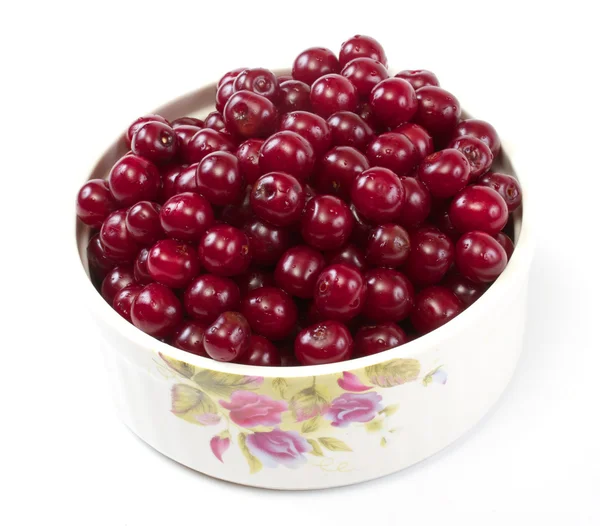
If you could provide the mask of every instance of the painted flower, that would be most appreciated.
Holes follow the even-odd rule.
[[[195,418],[200,424],[209,426],[218,424],[222,418],[218,414],[212,413],[203,413],[205,414],[196,415]]]
[[[290,468],[296,468],[308,461],[303,454],[311,451],[311,447],[305,438],[295,431],[283,431],[277,428],[267,432],[258,432],[248,435],[246,442],[249,451],[266,466],[272,468],[276,467],[280,464]]]
[[[217,459],[223,463],[222,455],[226,452],[230,445],[230,439],[227,433],[227,436],[221,436],[217,435],[213,437],[210,441],[210,446],[211,450]]]
[[[219,402],[221,406],[230,411],[230,417],[233,422],[243,427],[250,428],[260,425],[267,426],[273,426],[281,423],[281,413],[287,410],[287,403],[284,401],[276,401],[264,395],[260,395],[254,392],[240,390],[233,393],[230,401],[222,400]]]
[[[378,411],[383,409],[381,404],[382,398],[378,393],[373,392],[359,394],[353,393],[345,393],[333,400],[325,416],[328,419],[332,421],[332,426],[341,427],[345,427],[354,422],[359,422],[363,423],[371,421],[376,415]]]
[[[347,391],[358,392],[363,392],[372,389],[372,387],[364,385],[356,375],[352,373],[344,371],[342,377],[337,380],[338,385],[343,389]]]

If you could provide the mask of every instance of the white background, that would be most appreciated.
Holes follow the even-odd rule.
[[[599,244],[600,112],[598,16],[593,13],[594,2],[443,2],[276,2],[132,2],[52,1],[0,3],[0,196],[0,409],[0,524],[122,525],[187,524],[249,525],[560,524],[600,524],[600,443]],[[143,444],[116,419],[93,329],[71,279],[74,194],[98,155],[135,117],[240,65],[276,67],[290,65],[298,52],[314,44],[337,49],[343,40],[356,33],[370,34],[383,42],[393,69],[425,67],[436,72],[444,87],[455,93],[470,112],[495,124],[502,137],[518,150],[531,185],[529,205],[534,208],[537,246],[530,286],[529,316],[523,355],[514,379],[493,412],[464,439],[429,460],[388,478],[337,490],[286,493],[245,488],[213,480],[175,464]]]

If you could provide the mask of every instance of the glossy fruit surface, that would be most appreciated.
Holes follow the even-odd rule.
[[[126,133],[126,140],[129,146],[131,142],[133,137],[138,130],[148,122],[160,122],[169,126],[169,122],[163,117],[159,115],[154,114],[150,114],[141,117],[135,120],[129,127]]]
[[[357,210],[364,218],[374,222],[381,223],[395,220],[401,211],[405,200],[405,192],[400,180],[396,174],[387,168],[375,167],[366,170],[359,176],[354,179],[351,190],[351,199]]]
[[[425,184],[432,195],[438,198],[448,198],[454,196],[467,185],[470,175],[470,166],[465,156],[457,150],[453,149],[444,149],[427,156],[419,166],[417,174],[420,180]]]
[[[278,122],[278,113],[274,104],[268,99],[256,93],[249,91],[238,91],[231,96],[226,105],[223,114],[227,130],[233,135],[243,139],[254,138],[262,138],[268,136],[275,131]]]
[[[169,342],[173,346],[199,356],[209,357],[204,347],[204,336],[206,327],[207,326],[196,321],[190,320],[186,320],[179,325],[175,330]]]
[[[404,123],[392,130],[393,133],[397,133],[405,136],[412,144],[415,148],[417,156],[416,158],[419,163],[427,156],[434,152],[434,143],[432,138],[427,131],[423,127],[413,123]]]
[[[351,190],[356,177],[369,168],[369,163],[366,157],[360,152],[354,148],[349,146],[337,146],[328,151],[323,157],[317,169],[315,180],[315,185],[318,191],[323,194],[327,194],[336,196],[348,202],[351,197]]]
[[[319,250],[335,249],[344,245],[349,239],[353,229],[354,221],[348,205],[337,197],[326,195],[321,195],[313,198],[308,203],[301,219],[301,233],[306,243]]]
[[[478,138],[488,145],[494,157],[495,157],[499,154],[501,147],[500,139],[497,132],[493,126],[485,121],[477,119],[467,119],[459,122],[453,133],[453,137],[470,136]]]
[[[423,223],[429,216],[432,206],[432,202],[431,195],[426,187],[419,179],[412,177],[402,177],[401,182],[405,192],[405,201],[398,217],[398,223],[407,228],[413,228]]]
[[[493,159],[492,153],[486,143],[475,137],[469,136],[465,136],[454,139],[448,144],[448,148],[458,149],[468,160],[470,167],[470,180],[473,180],[488,171],[491,166]]]
[[[112,303],[113,309],[121,315],[126,320],[131,323],[131,307],[135,299],[143,287],[137,284],[131,284],[119,291],[115,296]]]
[[[397,224],[389,223],[377,226],[372,229],[367,242],[365,254],[367,262],[373,266],[392,268],[396,268],[402,265],[406,261],[409,256],[411,248],[409,234],[403,227]]]
[[[270,266],[275,265],[284,252],[292,245],[292,233],[287,229],[283,227],[279,227],[257,218],[253,218],[243,226],[243,230],[249,241],[250,252],[252,256],[252,261],[257,265]]]
[[[425,86],[416,90],[416,94],[418,101],[418,108],[414,118],[414,122],[422,126],[431,134],[435,136],[439,136],[450,134],[456,127],[459,121],[461,113],[461,107],[459,102],[452,94],[441,88],[436,86]]]
[[[366,155],[371,166],[383,167],[392,171],[399,176],[403,176],[411,173],[420,160],[415,147],[406,136],[398,133],[390,132],[381,134],[375,138],[368,146],[366,150]]]
[[[170,125],[155,121],[152,121],[145,124],[138,129],[132,137],[131,146],[133,153],[155,163],[164,163],[174,158],[177,152],[179,142],[177,136]]]
[[[281,340],[288,336],[296,324],[298,313],[296,305],[291,297],[281,289],[276,287],[263,287],[249,292],[242,302],[242,313],[244,314],[251,326],[253,331],[272,340]]]
[[[261,148],[259,155],[259,166],[262,173],[276,172],[278,171],[287,173],[302,182],[306,181],[312,173],[315,161],[315,155],[312,147],[309,142],[300,135],[291,131],[281,131],[274,134],[265,141]]]
[[[368,98],[373,88],[383,80],[389,77],[386,67],[382,63],[367,57],[358,57],[347,63],[341,71],[341,75],[349,79],[355,87],[360,98]]]
[[[364,305],[367,292],[367,287],[363,276],[356,267],[344,264],[334,264],[324,269],[319,275],[315,283],[314,296],[315,307],[324,318],[340,321],[348,321],[360,313]]]
[[[310,102],[310,86],[306,83],[295,80],[290,80],[280,84],[281,96],[278,105],[278,109],[281,114],[283,114],[294,111],[310,111],[311,107]]]
[[[201,263],[204,268],[210,272],[222,276],[233,276],[245,272],[248,268],[251,261],[250,244],[247,236],[240,230],[234,227],[222,224],[218,224],[208,229],[201,239],[198,251]]]
[[[313,148],[316,158],[320,157],[331,147],[331,133],[326,120],[318,115],[304,111],[295,111],[287,114],[282,117],[280,125],[280,131],[286,131],[284,130],[295,132],[307,140]]]
[[[111,213],[104,221],[100,230],[100,240],[107,256],[115,261],[122,262],[128,262],[134,259],[139,249],[139,247],[129,232],[126,227],[126,221],[127,209],[122,209]]]
[[[296,338],[294,346],[295,354],[299,362],[303,365],[317,365],[330,363],[334,363],[350,359],[353,348],[353,343],[351,335],[347,328],[341,322],[331,321],[324,321],[306,328],[301,331]]]
[[[157,197],[160,187],[160,176],[156,167],[147,160],[135,155],[126,155],[116,162],[109,173],[108,180],[108,184],[113,197],[120,206],[129,206],[141,201],[146,200],[153,201]]]
[[[405,333],[399,326],[394,323],[382,323],[377,325],[366,325],[361,327],[357,332],[354,338],[354,348],[355,356],[358,357],[373,355],[386,350],[400,346],[409,341]]]
[[[250,196],[250,203],[255,214],[260,218],[271,223],[276,226],[289,226],[299,221],[305,204],[306,193],[303,187],[294,176],[281,172],[271,172],[261,176],[254,184]]]
[[[212,208],[209,202],[203,197],[195,193],[189,192],[185,192],[176,195],[168,200],[163,206],[160,212],[160,222],[163,230],[168,236],[187,241],[196,241],[200,239],[206,231],[214,223],[214,216]]]
[[[171,239],[165,239],[157,242],[149,251],[147,263],[148,272],[154,281],[165,285],[172,288],[180,288],[185,286],[199,273],[199,265],[198,256],[196,250],[187,244]]]
[[[152,283],[147,285],[142,289],[134,300],[131,309],[131,315],[132,323],[139,329],[156,338],[166,338],[170,336],[181,321],[182,317],[182,308],[180,302],[171,289],[164,285],[157,283]]]
[[[246,184],[253,184],[262,173],[259,166],[259,156],[260,150],[264,142],[262,139],[249,139],[240,144],[236,152],[236,156],[238,160],[238,164],[240,172],[244,178]]]
[[[371,106],[378,121],[389,127],[395,127],[411,120],[416,113],[418,108],[417,96],[413,88],[410,83],[403,79],[394,77],[382,80],[371,90],[369,101]]]
[[[250,343],[248,349],[241,358],[240,363],[248,365],[274,367],[281,365],[281,357],[277,348],[266,338],[262,336],[253,334],[250,339]]]
[[[517,179],[511,175],[489,172],[479,178],[476,184],[490,187],[497,191],[505,201],[507,205],[509,213],[514,211],[520,207],[522,202],[522,192],[521,187]]]
[[[270,71],[264,68],[249,68],[240,72],[235,79],[234,84],[234,88],[236,92],[243,91],[249,91],[264,97],[275,104],[279,101],[280,95],[280,90],[278,81],[274,74]]]
[[[507,255],[503,247],[493,237],[486,233],[478,231],[474,231],[465,234],[459,239],[456,245],[455,260],[457,268],[464,276],[477,283],[485,283],[493,281],[500,275],[506,266],[508,260]]]
[[[161,207],[157,203],[153,203],[149,201],[141,201],[132,206],[127,212],[126,217],[126,227],[130,235],[137,244],[144,245],[151,245],[162,236],[163,232],[160,222],[160,213]]]
[[[367,286],[367,292],[363,310],[366,317],[377,322],[399,322],[408,316],[413,306],[414,288],[408,278],[400,272],[392,269],[377,268],[367,271],[365,278]]]
[[[370,58],[379,62],[386,68],[388,64],[385,52],[381,44],[373,38],[365,35],[354,35],[342,44],[339,55],[339,61],[342,68],[350,61],[360,57],[365,57]]]
[[[106,181],[102,179],[93,179],[84,184],[78,193],[76,207],[76,212],[79,219],[84,223],[94,228],[99,228],[107,216],[115,209],[117,205],[111,193],[108,185]]]
[[[506,226],[509,215],[507,206],[501,195],[493,189],[486,186],[470,185],[457,194],[450,204],[449,211],[450,221],[459,232],[464,233],[475,230],[479,230],[493,235],[498,233]]]
[[[336,55],[330,50],[326,48],[316,47],[312,47],[304,51],[297,56],[293,64],[292,73],[293,78],[310,85],[319,78],[330,73],[338,73],[341,69]]]
[[[247,352],[250,345],[251,332],[249,324],[241,313],[228,311],[222,314],[206,329],[204,336],[204,348],[207,354],[215,360],[226,362],[232,361],[238,359]]]
[[[361,273],[367,270],[367,264],[364,252],[355,245],[350,243],[337,250],[328,252],[326,254],[327,263],[330,265],[342,263],[356,267]]]
[[[306,245],[298,245],[287,250],[279,260],[276,267],[274,275],[277,285],[289,294],[301,298],[312,298],[314,294],[315,284],[320,273],[325,266],[325,258],[320,252]]]
[[[415,298],[415,305],[410,317],[411,322],[415,329],[421,334],[425,334],[434,330],[440,327],[458,315],[465,308],[459,300],[449,289],[438,286],[427,288],[418,293]]]
[[[449,289],[462,303],[466,308],[475,302],[485,291],[485,285],[473,282],[456,271],[448,274],[443,282],[443,286]]]
[[[122,266],[117,266],[107,273],[102,282],[101,289],[101,295],[111,306],[113,303],[114,297],[124,288],[134,284],[135,280],[133,270],[130,265],[120,265]]]
[[[420,69],[422,70],[403,70],[396,74],[395,77],[403,79],[410,83],[412,87],[416,90],[424,86],[439,86],[439,81],[435,74],[428,70]]]
[[[371,127],[360,117],[352,112],[343,111],[332,114],[327,120],[332,136],[332,144],[336,146],[350,146],[355,148],[360,151],[364,151],[373,138],[374,133]]]
[[[210,128],[204,128],[199,131],[191,138],[185,151],[187,152],[185,162],[190,163],[196,163],[201,161],[205,157],[210,154],[219,151],[223,151],[232,153],[235,152],[236,147],[233,141],[226,135],[220,132]]]
[[[450,238],[446,235],[437,229],[432,227],[422,227],[412,233],[410,237],[411,250],[403,269],[412,282],[420,286],[432,285],[440,282],[454,261],[454,247]]]
[[[352,111],[356,110],[358,103],[358,95],[355,87],[348,79],[338,74],[330,74],[321,77],[312,84],[310,98],[312,108],[315,113],[325,118],[339,111]]]
[[[245,181],[239,169],[237,157],[233,154],[228,152],[214,152],[204,157],[198,165],[196,172],[196,179],[197,191],[209,201],[212,205],[221,206],[237,203],[241,199],[245,186]]]

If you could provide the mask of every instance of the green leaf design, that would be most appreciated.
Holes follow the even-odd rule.
[[[328,399],[325,393],[314,385],[310,387],[302,390],[293,396],[290,401],[289,405],[292,415],[297,422],[308,420],[318,416],[324,413],[328,405]]]
[[[433,370],[428,373],[423,379],[422,382],[423,386],[427,387],[428,386],[433,382],[433,375],[444,366],[440,365]]]
[[[317,430],[318,429],[321,422],[321,417],[322,416],[318,415],[316,416],[303,422],[301,429],[302,433],[310,433]]]
[[[207,394],[200,390],[192,386],[185,384],[174,384],[171,390],[172,413],[181,418],[191,423],[198,425],[204,425],[197,417],[207,414],[216,415],[218,410],[215,404]]]
[[[188,379],[195,375],[196,370],[195,366],[191,365],[187,363],[170,357],[159,353],[159,355],[164,362],[174,371],[184,377]]]
[[[406,359],[396,359],[364,368],[371,383],[383,388],[388,388],[403,384],[417,379],[420,371],[420,364],[418,360],[408,358]]]
[[[380,446],[382,447],[386,447],[387,445],[387,441],[385,437],[382,437],[380,441]]]
[[[365,426],[368,432],[376,432],[380,431],[383,427],[383,419],[377,419],[371,421],[367,423],[366,424]]]
[[[312,446],[312,451],[308,452],[311,454],[317,456],[324,456],[323,450],[322,449],[317,441],[313,439],[307,439],[308,443]]]
[[[244,433],[240,433],[238,436],[238,444],[241,451],[245,457],[248,463],[250,469],[250,473],[252,474],[256,473],[262,469],[262,464],[256,457],[252,455],[247,446],[246,441],[247,435]]]
[[[235,391],[241,389],[252,390],[258,388],[264,380],[260,377],[246,376],[223,373],[206,370],[202,370],[193,376],[192,380],[205,390],[219,396],[228,396]]]
[[[319,443],[327,449],[331,451],[346,451],[351,452],[352,450],[349,446],[342,441],[336,438],[330,437],[320,437],[318,439]]]
[[[396,413],[398,409],[398,404],[393,404],[386,407],[378,413],[384,415],[387,417],[389,417]]]
[[[283,378],[274,378],[272,381],[272,386],[273,390],[279,392],[280,396],[285,399],[285,391],[288,385],[287,381]]]

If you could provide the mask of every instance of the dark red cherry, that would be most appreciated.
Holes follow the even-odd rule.
[[[239,74],[243,71],[249,69],[244,67],[240,67],[227,72],[225,75],[223,75],[217,84],[217,87],[219,87],[223,84],[232,80],[235,80]]]
[[[472,136],[478,138],[488,145],[494,157],[495,157],[499,154],[501,147],[500,139],[497,132],[493,126],[485,121],[477,119],[467,119],[458,123],[453,133],[453,138],[464,136]]]
[[[234,227],[227,225],[220,224],[209,228],[201,239],[198,251],[201,263],[205,269],[214,274],[222,276],[232,276],[244,273],[248,268],[251,262],[250,243],[247,236],[240,230]]]
[[[354,266],[343,264],[334,264],[324,269],[319,275],[314,287],[314,301],[316,309],[324,318],[347,322],[362,312],[367,292],[367,286],[360,271]]]
[[[238,160],[238,166],[240,172],[244,178],[246,183],[252,185],[262,173],[259,166],[259,153],[264,141],[260,139],[249,139],[240,144],[236,152],[236,156]]]
[[[461,234],[450,220],[448,208],[450,203],[445,201],[439,202],[439,201],[435,203],[435,208],[432,212],[429,218],[431,225],[439,230],[455,243],[457,241]]]
[[[241,198],[246,186],[239,169],[237,157],[231,153],[225,152],[215,152],[206,156],[198,165],[196,173],[196,181],[198,192],[206,198],[213,205],[221,206],[237,203]]]
[[[482,284],[473,282],[455,270],[447,275],[443,282],[444,287],[445,287],[455,294],[456,297],[467,307],[474,303],[485,291],[485,286]]]
[[[187,244],[182,242],[171,239],[157,241],[149,251],[147,263],[148,272],[154,281],[161,283],[172,288],[181,288],[187,285],[199,272],[199,265],[198,256],[196,250]]]
[[[499,193],[506,203],[509,212],[513,212],[514,210],[518,209],[522,202],[522,191],[518,181],[514,176],[498,173],[488,172],[479,178],[476,184],[486,186],[492,188]]]
[[[131,146],[133,153],[142,157],[154,163],[163,163],[169,161],[176,155],[178,147],[178,139],[173,129],[167,124],[155,121],[144,124],[138,129],[132,137]]]
[[[402,226],[395,224],[390,223],[377,226],[372,229],[368,239],[365,253],[367,262],[373,266],[396,268],[403,264],[408,257],[411,250],[409,234]]]
[[[378,41],[371,37],[364,35],[355,35],[343,43],[340,50],[339,59],[340,64],[343,68],[350,61],[360,57],[366,57],[377,61],[387,68],[387,58],[384,49]]]
[[[292,72],[292,78],[310,85],[319,78],[330,73],[338,73],[340,70],[339,62],[335,54],[330,50],[326,48],[316,47],[312,47],[299,54],[294,61]]]
[[[294,80],[293,76],[291,75],[281,75],[277,76],[277,78],[278,82],[280,86],[280,88],[282,83],[290,80]]]
[[[178,147],[177,156],[182,160],[186,160],[189,156],[188,148],[191,140],[196,133],[202,128],[197,126],[187,125],[181,125],[173,129],[176,136],[178,140]]]
[[[258,265],[274,265],[282,255],[292,244],[292,238],[290,230],[283,227],[278,227],[254,217],[244,226],[243,230],[249,241],[250,252],[252,255],[252,261]]]
[[[365,279],[367,286],[367,293],[362,312],[370,319],[377,322],[396,322],[402,320],[408,316],[413,306],[414,289],[408,278],[400,272],[392,269],[378,268],[367,271]]]
[[[204,128],[204,121],[200,119],[186,116],[187,117],[181,117],[171,121],[171,125],[173,129],[175,129],[181,126],[194,126],[200,128]]]
[[[355,244],[360,248],[364,250],[372,227],[374,226],[367,221],[364,217],[359,214],[354,204],[350,203],[350,208],[354,221],[354,228],[351,237],[351,242]]]
[[[341,323],[336,321],[324,321],[306,328],[296,336],[294,347],[295,356],[302,365],[317,365],[340,362],[351,358],[353,349],[353,344],[351,335],[347,328]]]
[[[204,348],[204,337],[206,326],[198,322],[191,320],[186,320],[179,325],[175,330],[169,342],[173,346],[196,355],[205,357],[209,357]]]
[[[514,244],[512,240],[508,235],[503,232],[499,232],[494,238],[505,250],[507,256],[507,260],[511,260],[510,259],[514,251]]]
[[[234,226],[237,228],[242,228],[247,223],[254,218],[254,213],[252,210],[250,202],[250,198],[252,186],[248,185],[245,190],[243,198],[240,202],[230,205],[225,206],[222,210],[219,218],[221,222]]]
[[[334,195],[346,201],[350,201],[352,185],[355,179],[364,171],[369,168],[369,163],[367,159],[364,155],[354,148],[349,146],[339,146],[333,148],[324,155],[316,170],[315,185],[320,193]]]
[[[115,209],[117,205],[110,191],[107,181],[100,179],[92,179],[82,186],[77,197],[77,207],[76,212],[79,219],[84,223],[94,228],[99,228],[108,215]]]
[[[131,309],[131,315],[132,323],[139,329],[156,338],[160,339],[169,337],[182,320],[182,308],[180,302],[171,289],[164,285],[157,283],[152,283],[145,286],[140,292],[134,300]]]
[[[90,274],[94,278],[100,280],[104,278],[108,272],[116,266],[116,262],[108,257],[100,240],[99,234],[96,234],[90,238],[86,250]]]
[[[277,349],[269,340],[262,336],[256,335],[252,335],[250,341],[249,349],[247,351],[241,358],[240,363],[248,365],[274,367],[281,365],[281,357]]]
[[[304,138],[310,143],[317,158],[319,158],[331,147],[331,133],[326,120],[319,116],[305,111],[296,111],[287,114],[282,117],[280,128],[281,131],[291,131],[296,133]]]
[[[461,107],[459,102],[455,96],[440,87],[428,85],[415,90],[418,101],[418,108],[414,118],[414,122],[424,127],[432,136],[443,136],[452,132],[456,127],[459,121],[461,113]]]
[[[400,78],[387,78],[378,83],[371,91],[369,101],[376,117],[378,121],[387,126],[391,127],[395,127],[411,120],[416,113],[418,108],[417,94],[409,82]]]
[[[297,319],[297,308],[292,298],[285,292],[281,289],[274,287],[263,287],[249,292],[242,302],[242,312],[248,320],[253,331],[271,340],[281,340],[288,336],[295,326]]]
[[[274,286],[275,284],[273,273],[269,271],[257,268],[253,268],[247,272],[234,278],[239,288],[242,299],[251,291],[263,287],[270,286]]]
[[[358,95],[355,87],[348,79],[338,74],[329,74],[319,78],[312,84],[310,96],[311,105],[315,113],[325,118],[339,111],[355,111],[358,104]]]
[[[131,284],[119,291],[114,297],[112,305],[114,310],[119,313],[122,317],[131,323],[131,307],[135,299],[144,286],[136,284]]]
[[[133,137],[138,130],[148,122],[159,122],[164,124],[169,125],[169,123],[164,117],[155,114],[151,114],[140,117],[133,122],[129,127],[126,133],[126,139],[128,146],[131,142]]]
[[[389,77],[388,71],[382,63],[367,57],[360,57],[352,60],[345,65],[340,74],[349,79],[355,87],[360,98],[368,98],[373,88],[383,80]]]
[[[454,148],[461,152],[468,160],[470,167],[470,180],[473,180],[488,171],[491,166],[493,159],[492,153],[487,144],[475,137],[469,136],[465,136],[454,139],[448,144],[448,148]]]
[[[218,112],[222,113],[226,104],[235,91],[236,91],[234,85],[235,79],[232,79],[220,85],[217,89],[215,100],[215,107]]]
[[[383,131],[380,124],[377,120],[373,111],[372,107],[368,101],[359,103],[356,114],[362,118],[376,133]]]
[[[354,226],[354,220],[348,206],[339,198],[328,195],[319,195],[309,201],[301,219],[301,233],[306,243],[320,250],[332,250],[343,246],[349,239]]]
[[[354,244],[349,244],[337,250],[329,252],[325,254],[328,265],[338,264],[342,263],[356,267],[361,272],[366,271],[367,265],[364,252]]]
[[[163,230],[168,236],[187,241],[196,241],[200,239],[208,228],[214,223],[214,215],[209,202],[203,196],[190,192],[185,192],[176,195],[168,200],[163,206],[160,212],[160,220]]]
[[[250,327],[247,321],[241,313],[228,311],[222,314],[206,329],[204,336],[204,347],[207,354],[215,360],[219,361],[228,362],[238,359],[246,353],[249,348],[251,335]]]
[[[415,167],[418,163],[420,158],[415,147],[406,136],[396,133],[391,132],[384,133],[375,138],[368,146],[366,150],[366,155],[371,166],[381,167],[389,169],[399,176],[407,175],[412,172]]]
[[[250,196],[250,203],[255,214],[261,219],[282,227],[291,225],[299,221],[305,204],[305,190],[295,177],[283,172],[272,172],[261,176],[254,184]]]
[[[261,148],[259,156],[259,166],[262,173],[265,174],[271,172],[284,172],[293,176],[301,182],[307,181],[311,176],[315,161],[315,154],[309,142],[300,135],[291,131],[281,131],[274,134],[265,141]]]
[[[422,227],[411,233],[410,239],[411,251],[405,264],[403,270],[413,283],[420,286],[432,285],[440,282],[452,264],[454,259],[454,247],[450,238],[446,235],[435,228],[431,227]]]
[[[148,271],[147,263],[149,252],[150,251],[146,248],[141,249],[136,258],[134,264],[134,273],[135,281],[140,284],[145,285],[151,283],[153,280]]]
[[[435,286],[424,289],[415,296],[415,305],[410,317],[411,322],[414,328],[421,334],[426,334],[440,327],[458,315],[464,308],[462,304],[459,300],[449,289],[439,286]]]
[[[395,77],[403,79],[410,83],[412,87],[416,90],[424,86],[439,86],[439,81],[434,73],[430,71],[426,70],[403,70],[395,75]]]
[[[223,151],[231,153],[235,152],[236,147],[233,141],[226,135],[210,128],[204,128],[197,132],[190,140],[186,149],[186,155],[185,162],[190,163],[196,163],[201,161],[205,157],[210,154],[219,151]]]
[[[331,130],[332,138],[332,144],[335,146],[350,146],[356,148],[357,150],[364,151],[373,138],[374,133],[371,127],[360,117],[354,113],[345,111],[335,113],[328,118],[327,122]]]
[[[455,262],[458,269],[464,276],[473,281],[479,283],[485,283],[493,281],[502,273],[507,264],[507,256],[506,252],[500,243],[486,232],[474,231],[465,234],[459,239],[456,245]]]
[[[175,195],[187,192],[197,193],[198,191],[196,176],[197,167],[199,163],[194,163],[184,167],[176,178],[174,182],[172,194],[169,198]]]
[[[352,201],[359,213],[365,218],[370,221],[381,223],[396,220],[404,204],[405,192],[401,182],[397,175],[389,169],[379,167],[375,167],[366,170],[354,180],[351,191]]]
[[[111,306],[117,293],[126,287],[135,284],[134,274],[131,266],[127,265],[115,266],[111,271],[107,273],[102,282],[101,289],[101,295]]]
[[[486,186],[472,185],[465,188],[455,196],[449,207],[449,216],[450,220],[457,230],[462,233],[478,230],[494,235],[500,232],[507,223],[509,215],[507,206],[500,194],[493,189]]]
[[[278,113],[274,104],[268,99],[256,93],[244,90],[234,93],[226,104],[223,115],[227,129],[232,135],[243,139],[254,138],[260,138],[269,136],[276,130],[278,123]]]
[[[397,325],[393,323],[384,323],[376,325],[370,325],[362,326],[357,332],[354,338],[354,352],[356,357],[369,356],[400,346],[408,342],[408,338],[403,330]]]
[[[282,114],[294,111],[310,111],[310,86],[302,82],[295,80],[290,80],[280,84],[281,95],[278,106],[278,110]]]
[[[262,68],[252,68],[241,71],[236,78],[234,82],[235,91],[249,91],[264,97],[276,105],[280,97],[280,90],[278,81],[274,74],[269,70]]]
[[[402,177],[401,182],[405,192],[405,201],[398,217],[398,223],[405,227],[413,228],[423,223],[428,217],[431,211],[432,205],[431,195],[425,185],[419,179],[412,177]]]
[[[278,261],[274,274],[277,285],[289,294],[302,298],[313,298],[315,285],[321,271],[325,266],[325,259],[320,252],[306,245],[299,245],[287,250]]]
[[[427,187],[433,196],[439,198],[446,198],[454,196],[467,185],[470,175],[470,166],[466,157],[460,151],[453,149],[444,149],[427,156],[419,166],[417,173],[419,178]]]
[[[405,123],[391,130],[395,133],[403,135],[412,143],[416,150],[417,154],[417,162],[421,162],[424,158],[434,152],[434,146],[433,139],[423,127],[413,123]]]
[[[180,165],[176,164],[168,166],[161,174],[162,183],[157,200],[159,203],[163,203],[177,193],[176,186],[176,181],[180,174],[188,165]]]
[[[147,160],[135,155],[126,155],[116,162],[109,173],[108,182],[110,190],[115,200],[122,206],[129,206],[137,202],[145,200],[154,201],[158,195],[160,187],[160,175],[156,167]]]
[[[126,221],[127,209],[122,209],[111,213],[104,221],[100,230],[100,239],[108,257],[119,262],[128,262],[133,260],[139,250],[138,246],[126,227]]]
[[[227,130],[225,124],[224,118],[221,112],[213,111],[206,116],[204,128],[208,128],[220,132],[225,135],[231,139],[231,135]]]
[[[160,222],[160,212],[161,208],[159,204],[148,201],[141,201],[132,206],[127,212],[126,217],[126,227],[130,235],[137,244],[144,245],[151,245],[162,236],[163,232]]]
[[[193,318],[203,323],[208,324],[212,323],[220,314],[226,311],[234,311],[239,309],[240,303],[240,292],[238,287],[234,281],[228,278],[223,277],[210,274],[205,274],[195,278],[189,285],[186,290],[184,296],[184,305],[187,313]]]

